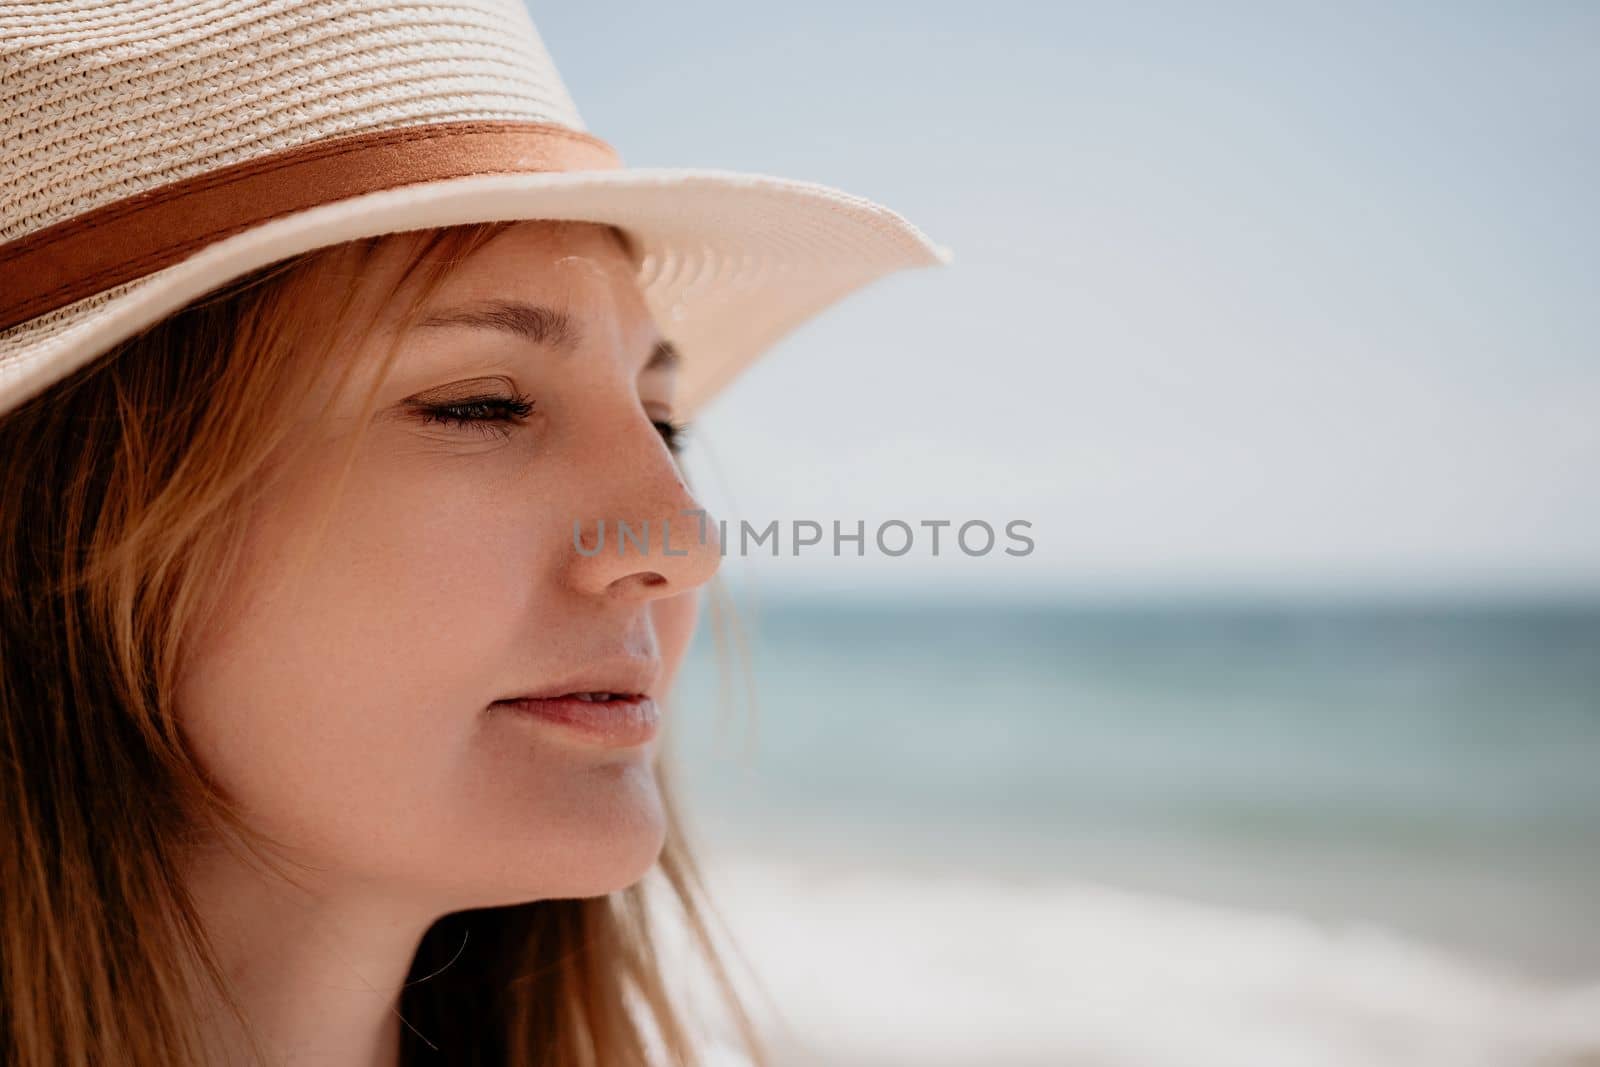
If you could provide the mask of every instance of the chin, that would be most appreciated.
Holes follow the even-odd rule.
[[[666,842],[667,824],[661,796],[649,768],[640,766],[627,771],[609,788],[587,798],[553,822],[547,821],[504,835],[516,844],[489,849],[463,861],[487,875],[478,885],[497,900],[476,902],[477,907],[539,900],[593,897],[623,890],[644,878],[659,859]],[[487,872],[482,868],[485,859],[491,864]]]
[[[570,871],[578,885],[572,896],[591,896],[617,891],[640,881],[657,862],[665,843],[667,828],[662,796],[650,763],[629,761],[607,769],[616,778],[604,801],[596,804],[592,820],[586,820],[572,850]]]
[[[575,880],[565,891],[556,895],[564,897],[591,897],[621,891],[641,881],[658,862],[664,843],[664,833],[645,839],[616,843],[617,847],[608,849],[602,854],[588,857],[587,869],[580,872],[574,870]]]

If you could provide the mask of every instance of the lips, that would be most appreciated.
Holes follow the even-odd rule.
[[[663,666],[661,660],[652,658],[625,657],[604,661],[592,661],[584,670],[559,681],[506,696],[497,702],[569,698],[594,702],[644,697],[653,693],[660,682]]]
[[[644,744],[654,737],[660,720],[659,708],[651,695],[661,680],[662,661],[654,659],[624,658],[591,664],[587,670],[560,682],[495,701],[494,705],[543,724],[558,727],[567,736],[605,747],[626,747]]]
[[[564,733],[591,744],[614,748],[644,745],[655,736],[660,718],[658,706],[652,698],[643,694],[608,694],[609,699],[591,699],[588,694],[567,694],[550,698],[522,698],[506,701],[496,701],[496,705],[533,720],[559,728]]]

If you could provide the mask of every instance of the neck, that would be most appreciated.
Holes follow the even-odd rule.
[[[320,884],[313,873],[305,887],[294,886],[218,848],[195,857],[188,886],[218,960],[258,1047],[274,1067],[396,1067],[402,1024],[397,1002],[419,942],[436,915],[416,902],[387,899],[380,893]],[[229,1012],[211,1010],[205,1023],[212,1064],[254,1065],[245,1029]]]

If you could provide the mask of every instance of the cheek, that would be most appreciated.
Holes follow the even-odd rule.
[[[551,579],[535,551],[529,514],[518,515],[459,484],[452,492],[447,478],[409,485],[402,480],[377,481],[343,492],[318,538],[315,521],[330,498],[325,479],[317,478],[303,491],[286,490],[262,506],[245,547],[243,567],[226,600],[233,616],[216,636],[214,651],[241,672],[262,672],[258,684],[304,690],[339,702],[362,704],[364,694],[392,704],[401,693],[422,704],[448,693],[458,698],[478,689],[487,694],[494,679],[488,667],[504,655],[503,641],[549,597]]]
[[[200,760],[258,828],[327,860],[403,876],[407,856],[433,871],[461,867],[462,858],[445,847],[466,824],[507,835],[530,827],[494,826],[495,813],[465,810],[478,784],[480,712],[506,680],[506,665],[535,662],[534,650],[515,647],[541,628],[558,624],[552,576],[529,532],[537,517],[515,512],[467,478],[364,478],[346,486],[319,541],[306,541],[328,501],[328,479],[312,471],[274,491],[253,520],[237,579],[226,588],[220,619],[192,644],[178,696],[178,712]]]

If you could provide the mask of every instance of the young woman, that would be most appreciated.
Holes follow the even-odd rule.
[[[697,1039],[658,957],[642,878],[659,870],[720,984],[755,1063],[763,1052],[707,936],[704,895],[676,819],[662,749],[671,689],[721,550],[676,462],[683,420],[785,330],[876,276],[947,258],[905,221],[877,205],[804,183],[712,172],[627,170],[582,125],[516,0],[416,4],[354,0],[133,0],[110,7],[54,1],[0,5],[0,144],[0,604],[0,1062],[13,1066],[263,1064],[633,1065],[701,1062]],[[615,539],[619,523],[649,533],[645,544]]]

